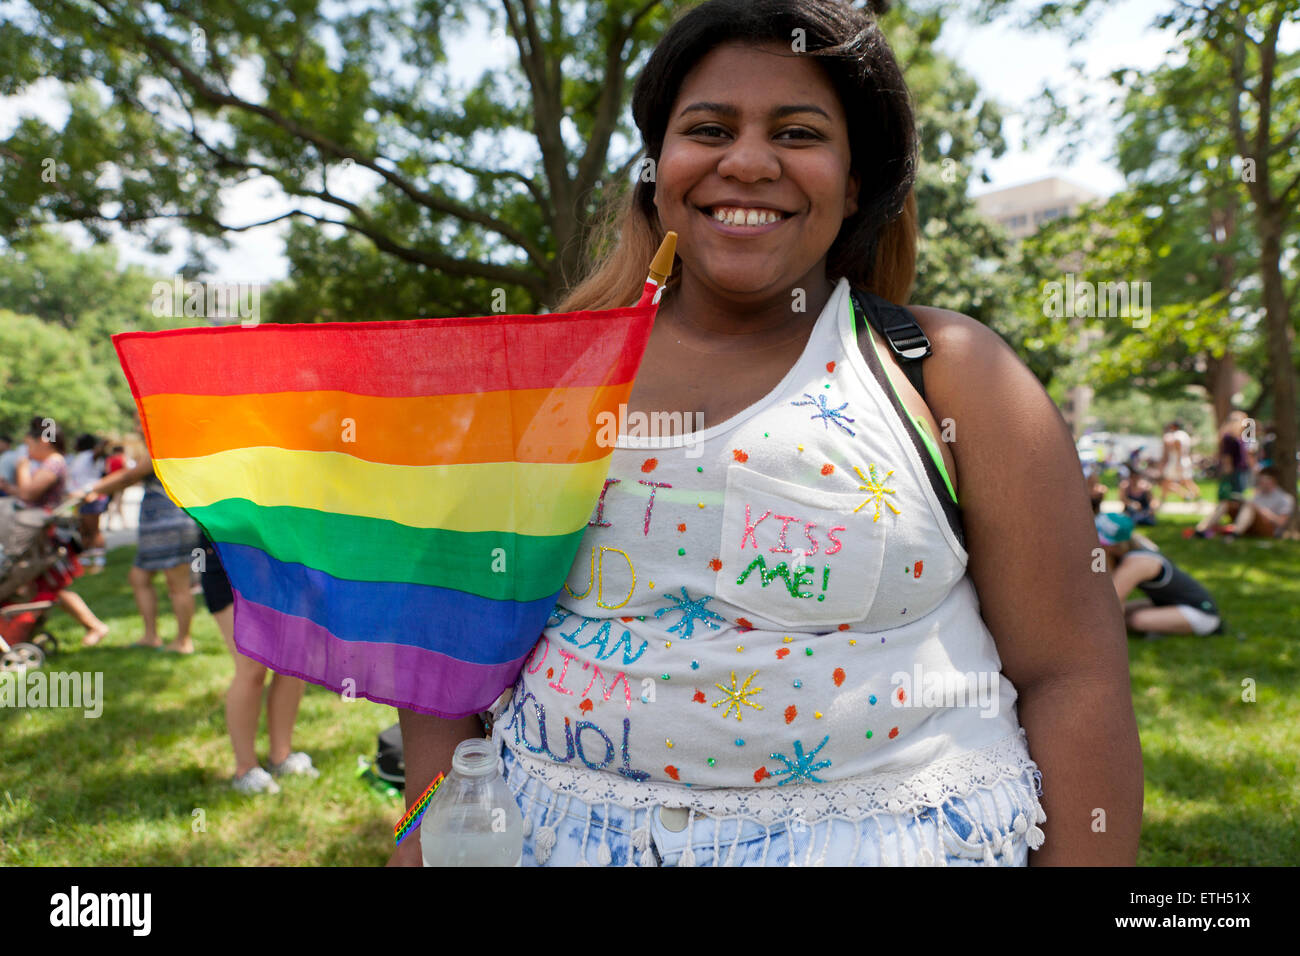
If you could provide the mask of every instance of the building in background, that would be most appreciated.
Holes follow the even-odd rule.
[[[1004,227],[1013,239],[1021,239],[1035,232],[1044,223],[1073,214],[1083,205],[1104,198],[1089,190],[1057,177],[1049,177],[1043,179],[986,193],[974,198],[976,210],[987,219]]]

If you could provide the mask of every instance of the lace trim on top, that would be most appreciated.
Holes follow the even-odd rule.
[[[1025,782],[1035,823],[1045,821],[1045,814],[1037,800],[1042,776],[1029,755],[1023,728],[984,749],[967,752],[906,771],[874,774],[852,780],[759,788],[729,789],[690,789],[651,782],[639,783],[616,774],[542,761],[526,751],[517,750],[504,735],[497,737],[500,722],[493,727],[496,746],[506,745],[522,771],[556,793],[590,804],[614,804],[630,810],[664,807],[684,808],[718,819],[750,819],[766,826],[796,818],[809,823],[832,818],[856,822],[880,814],[913,816],[931,808],[938,809],[954,798],[963,798],[1008,779]]]

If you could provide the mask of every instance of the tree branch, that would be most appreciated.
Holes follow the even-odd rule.
[[[534,130],[542,156],[542,164],[550,187],[549,191],[557,211],[569,208],[572,186],[568,171],[568,159],[561,132],[562,104],[557,90],[553,96],[538,45],[525,37],[536,35],[535,24],[530,28],[529,2],[524,2],[523,23],[511,0],[501,0],[510,31],[516,42],[522,66],[531,86],[531,104],[534,122]]]
[[[198,96],[213,106],[230,106],[262,117],[296,138],[313,144],[323,151],[341,158],[348,158],[373,171],[420,205],[456,218],[481,225],[517,245],[540,267],[546,267],[546,258],[535,242],[520,230],[488,214],[453,200],[423,190],[369,158],[268,107],[248,101],[215,88],[151,34],[140,32],[135,35],[143,46],[181,75]],[[101,0],[93,0],[102,8],[111,13]]]

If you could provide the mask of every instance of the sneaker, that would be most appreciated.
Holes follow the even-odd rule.
[[[278,764],[274,763],[269,764],[271,774],[275,776],[294,775],[302,775],[314,778],[319,777],[319,771],[313,766],[310,756],[304,752],[293,752],[282,762]]]
[[[232,786],[238,792],[247,794],[262,793],[280,793],[280,787],[263,768],[259,766],[252,769],[243,775],[234,779]]]

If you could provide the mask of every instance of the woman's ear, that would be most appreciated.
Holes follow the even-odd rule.
[[[858,210],[858,197],[860,190],[860,179],[858,175],[855,171],[850,170],[846,186],[845,205],[845,218],[856,214]]]

